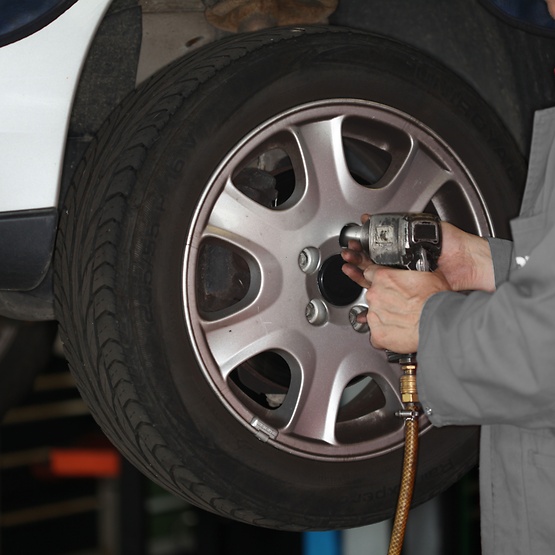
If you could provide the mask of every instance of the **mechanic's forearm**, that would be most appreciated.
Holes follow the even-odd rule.
[[[438,268],[443,272],[453,291],[465,291],[472,290],[495,291],[495,286],[494,272],[492,260],[492,255],[488,241],[480,236],[468,233],[447,222],[442,222],[442,253],[438,262]]]

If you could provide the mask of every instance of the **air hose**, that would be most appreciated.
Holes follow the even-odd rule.
[[[415,354],[403,355],[398,359],[403,373],[400,379],[400,393],[404,406],[404,410],[399,411],[395,414],[404,419],[405,431],[405,446],[401,482],[388,553],[388,555],[400,555],[402,550],[408,517],[413,494],[417,463],[419,424],[418,426],[419,404],[416,383],[416,359]]]
[[[441,222],[436,215],[424,213],[389,213],[369,215],[362,226],[347,224],[342,229],[338,240],[342,247],[349,247],[350,242],[358,243],[360,250],[368,256],[373,263],[380,265],[419,271],[432,271],[436,269],[442,246]],[[420,409],[416,385],[416,354],[399,354],[387,351],[388,362],[399,362],[403,374],[400,379],[400,388],[401,398],[404,408],[395,414],[405,420],[405,449],[401,484],[388,555],[400,555],[402,548],[414,486],[416,471],[418,440],[418,420]]]

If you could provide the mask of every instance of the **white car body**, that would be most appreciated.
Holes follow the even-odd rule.
[[[74,96],[83,64],[93,37],[100,22],[109,5],[111,0],[87,0],[77,2],[50,24],[29,36],[0,49],[0,213],[15,211],[57,207],[68,123]]]

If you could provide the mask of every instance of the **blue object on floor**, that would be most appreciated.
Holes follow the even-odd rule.
[[[341,531],[326,531],[324,532],[307,532],[303,533],[303,555],[341,555]]]

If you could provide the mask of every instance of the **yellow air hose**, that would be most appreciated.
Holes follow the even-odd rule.
[[[415,355],[405,355],[399,361],[403,374],[400,379],[400,386],[401,398],[405,406],[404,411],[400,411],[396,414],[405,420],[405,447],[401,483],[389,548],[388,555],[400,555],[402,550],[408,516],[412,499],[416,474],[419,425],[418,427],[419,404],[416,386],[416,360]]]

